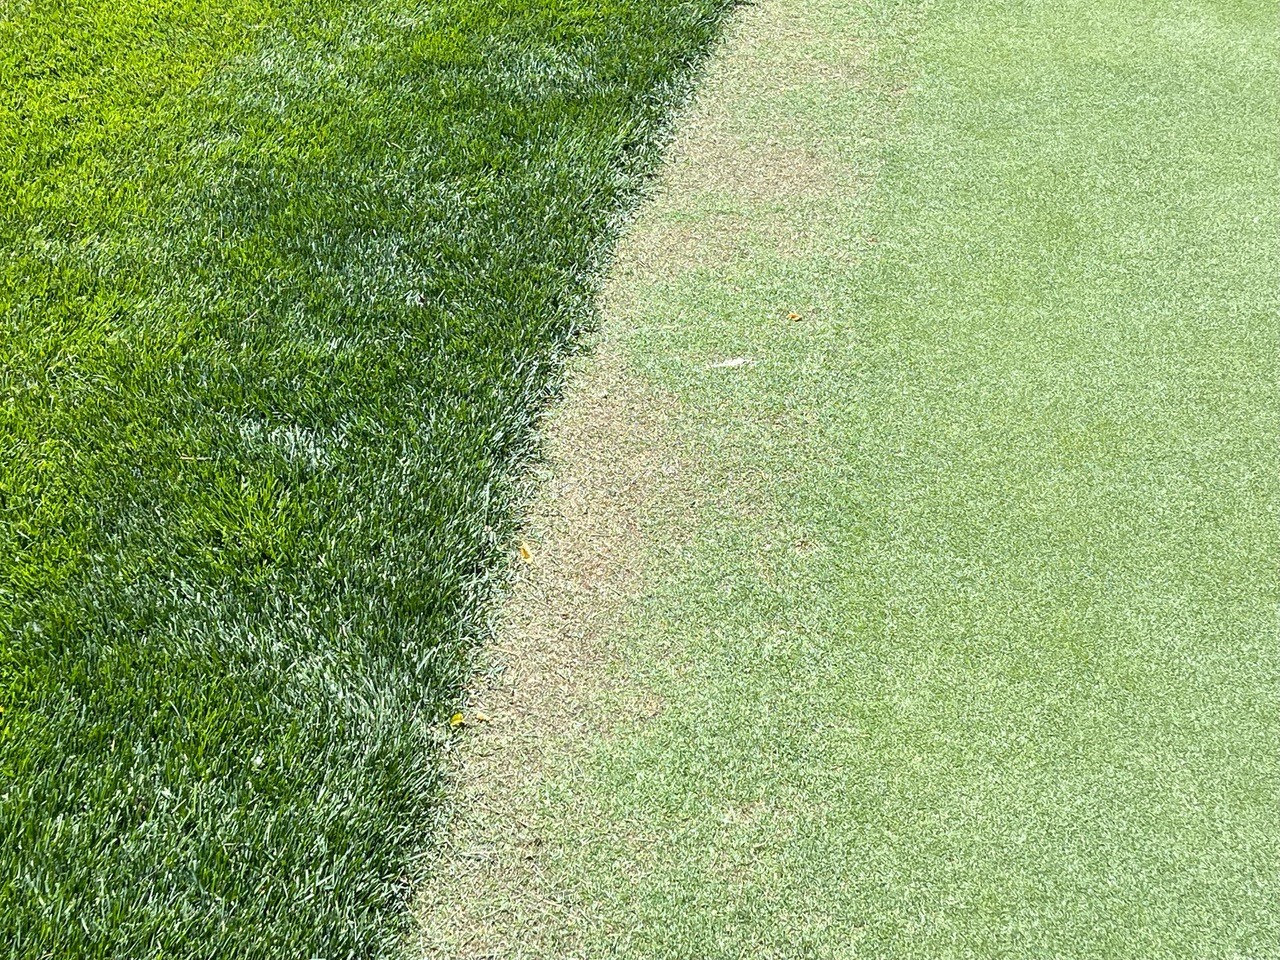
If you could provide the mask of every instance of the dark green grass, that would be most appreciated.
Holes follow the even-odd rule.
[[[527,453],[530,421],[555,381],[560,357],[590,314],[591,278],[615,219],[648,162],[663,113],[712,33],[725,0],[584,2],[192,3],[169,8],[144,0],[107,5],[7,4],[0,22],[0,664],[0,941],[12,956],[368,957],[395,950],[395,911],[416,878],[411,854],[429,840],[442,717],[481,625],[488,573],[507,529],[511,467]]]

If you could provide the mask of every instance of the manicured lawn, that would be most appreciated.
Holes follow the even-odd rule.
[[[440,737],[471,645],[484,634],[482,608],[498,549],[507,542],[512,470],[528,452],[530,421],[555,383],[561,357],[590,315],[591,282],[613,221],[649,162],[659,121],[714,31],[724,2],[493,0],[184,3],[21,0],[0,6],[0,822],[0,953],[16,957],[374,957],[393,950],[399,909],[417,875],[413,855],[430,842]]]
[[[661,198],[641,216],[611,333],[629,359],[622,382],[644,378],[669,415],[664,448],[681,453],[678,489],[655,494],[642,521],[645,580],[618,636],[620,705],[579,721],[581,745],[512,806],[513,857],[537,856],[535,892],[503,891],[529,957],[770,958],[1274,958],[1280,950],[1280,393],[1280,191],[1280,49],[1275,2],[951,0],[925,4],[836,0],[766,0],[742,13],[749,27],[702,89],[706,98]],[[495,909],[486,888],[456,939],[465,941]]]

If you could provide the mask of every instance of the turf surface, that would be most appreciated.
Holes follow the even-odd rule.
[[[649,160],[663,114],[717,24],[720,0],[302,3],[29,2],[0,6],[0,694],[0,953],[15,957],[370,957],[394,951],[397,909],[417,875],[413,856],[430,838],[441,722],[476,637],[495,551],[507,534],[511,469],[527,451],[529,422],[555,382],[562,353],[590,314],[591,277],[615,219]]]
[[[881,2],[764,0],[716,67],[664,193],[638,222],[614,329],[638,374],[675,408],[666,445],[689,452],[681,488],[649,505],[648,585],[616,640],[642,712],[594,734],[516,806],[510,822],[530,826],[516,857],[538,857],[533,892],[508,891],[525,957],[691,957],[1277,957],[1280,943],[1280,578],[1279,199],[1280,51],[1274,2]],[[483,889],[456,938],[466,942],[495,908]]]

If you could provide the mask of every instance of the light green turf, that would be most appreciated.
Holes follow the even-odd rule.
[[[851,0],[765,0],[781,26],[739,56],[748,70],[710,117],[737,142],[809,147],[833,169],[878,175],[869,197],[846,176],[787,201],[693,176],[696,188],[658,202],[637,230],[710,230],[720,251],[630,282],[624,338],[636,369],[681,399],[680,440],[697,452],[690,496],[700,504],[689,546],[656,545],[652,589],[636,607],[627,649],[666,704],[660,717],[594,745],[586,761],[543,791],[554,815],[547,869],[570,910],[549,940],[591,957],[1280,957],[1280,699],[1277,362],[1280,355],[1277,5],[1272,2],[940,2],[928,8]],[[811,61],[845,57],[855,41],[878,50],[856,86]],[[886,121],[890,93],[907,84],[900,114]],[[733,355],[755,358],[754,367],[707,369]],[[816,239],[786,236],[814,224]]]

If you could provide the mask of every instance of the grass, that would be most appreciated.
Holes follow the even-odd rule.
[[[1276,635],[1280,437],[1278,357],[1280,62],[1274,2],[896,3],[765,1],[724,49],[662,194],[637,221],[614,330],[637,374],[679,409],[665,443],[689,454],[681,489],[650,504],[645,588],[618,637],[628,697],[663,705],[593,731],[515,806],[541,849],[517,957],[1007,957],[1263,958],[1280,956],[1280,648]]]
[[[396,952],[405,902],[433,827],[443,722],[478,637],[495,561],[508,537],[512,470],[529,452],[529,429],[577,332],[591,320],[593,277],[616,220],[649,163],[664,114],[716,27],[721,1],[563,0],[183,3],[8,1],[0,11],[0,510],[0,953],[13,957],[372,957]]]

